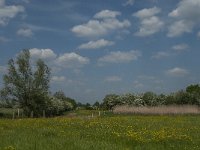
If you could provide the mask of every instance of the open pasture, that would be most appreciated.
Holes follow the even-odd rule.
[[[12,120],[0,119],[0,150],[53,150],[76,149],[84,150],[88,149],[107,150],[111,149],[118,150],[130,150],[134,149],[138,150],[151,149],[153,150],[158,149],[168,149],[181,150],[185,149],[196,150],[200,149],[200,119],[199,115],[192,115],[194,116],[186,115],[162,116],[122,115],[116,115],[112,116],[107,116],[90,118],[82,117],[74,117],[68,118],[68,117],[44,119],[20,119]]]

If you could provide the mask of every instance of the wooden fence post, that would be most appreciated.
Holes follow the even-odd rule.
[[[43,110],[43,118],[45,118],[45,110]]]
[[[18,107],[18,119],[20,116],[20,111]]]
[[[33,111],[31,111],[31,118],[33,118]]]
[[[99,110],[99,116],[101,116],[101,112]]]
[[[16,118],[15,117],[15,112],[13,112],[13,118],[12,119]]]

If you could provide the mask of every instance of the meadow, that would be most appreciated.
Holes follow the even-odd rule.
[[[13,120],[9,119],[0,119],[0,150],[72,150],[78,150],[76,149],[85,150],[91,149],[104,150],[133,150],[131,149],[140,150],[156,150],[167,149],[181,150],[185,149],[196,150],[200,149],[200,115],[109,115],[105,114],[100,117],[95,113],[93,118],[86,116],[91,113],[89,112],[80,113],[79,111],[78,115],[67,115],[67,117],[48,118],[26,119],[17,119]]]

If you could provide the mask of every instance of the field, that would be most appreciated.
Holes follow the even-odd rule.
[[[107,115],[99,117],[97,115],[92,118],[90,117],[82,116],[87,112],[83,112],[81,116],[66,117],[43,119],[18,119],[14,120],[4,119],[0,119],[0,150],[66,150],[64,149],[85,150],[90,149],[107,150],[111,149],[116,150],[128,150],[134,149],[139,150],[172,149],[176,150],[191,149],[200,149],[200,115],[180,115],[162,116],[156,115],[152,116],[138,115]]]

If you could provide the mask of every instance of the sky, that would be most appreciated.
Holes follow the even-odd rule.
[[[53,92],[61,90],[65,92],[66,96],[73,98],[83,103],[87,102],[92,103],[102,100],[106,94],[114,93],[118,94],[129,93],[139,93],[148,91],[152,91],[156,93],[171,93],[182,89],[191,84],[196,84],[200,83],[200,70],[199,66],[200,62],[200,0],[96,0],[0,0],[0,87],[4,87],[2,77],[7,71],[7,63],[10,58],[15,58],[24,49],[30,49],[32,60],[43,59],[51,69],[51,91]]]

